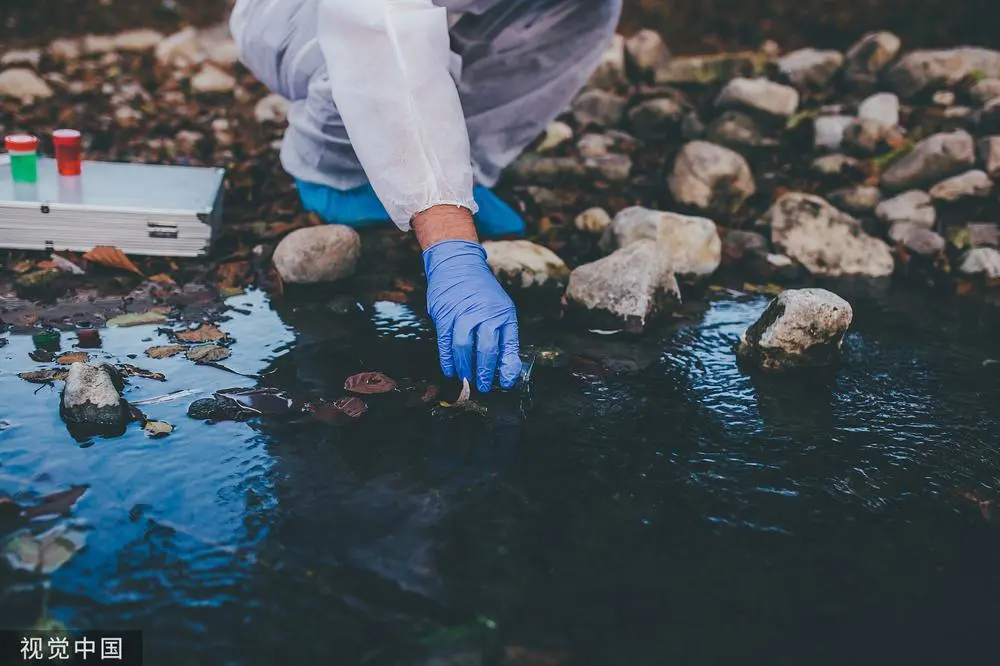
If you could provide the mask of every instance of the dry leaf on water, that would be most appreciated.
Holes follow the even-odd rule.
[[[56,369],[51,369],[25,372],[19,373],[18,377],[32,383],[47,384],[56,381],[65,381],[69,373],[67,369],[58,368]]]
[[[82,256],[85,260],[96,263],[109,268],[115,268],[131,272],[145,278],[144,275],[127,256],[122,251],[110,246],[97,246]]]
[[[205,344],[191,348],[186,355],[188,359],[197,363],[202,363],[219,361],[228,358],[231,354],[229,349],[220,345],[214,344]]]
[[[217,281],[217,285],[222,288],[231,288],[244,284],[251,269],[251,264],[247,261],[240,261],[221,264],[216,271]]]
[[[153,310],[141,313],[130,313],[114,317],[106,322],[108,326],[127,327],[142,325],[163,323],[167,321],[167,317],[164,313]]]
[[[85,352],[70,352],[72,353],[67,353],[60,356],[56,359],[57,363],[64,365],[70,365],[77,362],[86,363],[89,359],[89,354]]]
[[[88,485],[81,485],[43,497],[36,505],[24,508],[23,513],[24,517],[30,519],[37,517],[63,515],[68,514],[76,503],[88,489]]]
[[[148,348],[145,352],[146,355],[154,359],[161,359],[171,357],[185,351],[186,347],[182,345],[165,345],[163,346],[156,346]]]
[[[159,421],[147,421],[143,427],[144,430],[149,438],[159,438],[169,435],[173,430],[173,426],[167,422]]]
[[[17,274],[23,274],[28,272],[35,268],[35,261],[29,259],[25,259],[17,262],[10,267],[12,271]]]
[[[180,340],[191,343],[200,343],[211,342],[225,339],[227,337],[225,333],[212,324],[202,324],[199,328],[176,333],[176,337]]]
[[[12,568],[31,573],[50,574],[64,565],[80,550],[84,547],[86,539],[85,533],[75,528],[60,525],[43,534],[36,536],[26,531],[14,536],[4,544],[2,554]]]
[[[342,423],[359,418],[367,411],[367,404],[358,397],[343,397],[331,403],[322,403],[312,407],[311,412],[316,419],[326,423]]]
[[[117,366],[124,376],[129,377],[136,376],[142,378],[158,381],[166,381],[165,374],[148,371],[131,364],[122,364]]]
[[[391,378],[379,372],[364,372],[347,378],[344,385],[345,390],[355,393],[362,394],[377,394],[390,392],[396,388],[396,382]]]
[[[164,273],[160,273],[149,277],[148,280],[151,282],[164,284],[175,285],[176,283],[172,277]]]

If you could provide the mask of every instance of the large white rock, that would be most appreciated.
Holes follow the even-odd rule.
[[[773,82],[765,78],[752,78],[737,77],[728,82],[719,94],[716,100],[716,106],[720,108],[749,108],[779,117],[787,117],[793,115],[798,108],[799,100],[799,93],[795,88]]]
[[[691,141],[683,146],[676,158],[672,172],[668,179],[669,188],[676,202],[709,211],[728,213],[737,209],[757,191],[749,165],[744,157],[732,150],[719,145],[703,141]]]
[[[853,311],[849,303],[838,295],[824,289],[809,288],[784,291],[771,302],[760,318],[743,333],[736,351],[741,361],[765,371],[776,371],[827,366],[836,360],[845,335],[853,319]]]
[[[665,265],[661,249],[655,241],[646,239],[638,241],[599,260],[577,267],[570,275],[566,296],[569,317],[587,327],[599,329],[620,329],[639,334],[659,315],[673,310],[680,302],[680,291],[673,274]]]
[[[0,97],[10,97],[21,100],[25,103],[30,103],[37,99],[46,99],[52,96],[53,92],[50,86],[32,70],[24,68],[11,68],[0,72]]]
[[[889,246],[884,242],[865,233],[857,219],[837,209],[819,196],[804,193],[790,192],[781,196],[763,216],[759,222],[770,228],[771,240],[777,249],[802,264],[811,274],[835,277],[849,275],[862,275],[876,277],[890,276],[895,266]]]
[[[882,175],[881,182],[884,189],[899,191],[930,186],[941,180],[971,168],[975,163],[975,148],[972,136],[962,130],[951,132],[944,132],[935,134],[919,142],[910,152],[893,162]]]
[[[667,268],[677,275],[696,276],[708,276],[715,272],[721,262],[722,244],[715,223],[707,218],[690,216],[633,206],[619,212],[605,231],[600,244],[605,251],[611,251],[625,247],[644,239],[654,240],[658,245]]]
[[[930,89],[949,87],[957,83],[974,72],[987,77],[1000,78],[1000,52],[990,49],[975,47],[961,47],[953,49],[912,51],[903,56],[886,72],[886,81],[895,92],[905,98]]]
[[[355,272],[360,254],[360,237],[354,229],[343,225],[322,225],[296,230],[286,236],[278,245],[273,254],[273,263],[284,281],[291,284],[306,284],[332,282],[349,277]]]
[[[510,241],[489,241],[481,243],[487,254],[487,263],[502,285],[514,289],[563,288],[567,282],[570,272],[561,258],[549,249],[527,240],[512,240]]]
[[[129,412],[107,367],[78,362],[71,365],[62,395],[61,410],[63,417],[70,422],[100,427],[114,427],[124,425],[129,419]]]

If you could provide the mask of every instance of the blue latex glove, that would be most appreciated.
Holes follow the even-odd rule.
[[[327,223],[344,225],[359,228],[389,223],[389,215],[369,184],[345,191],[303,181],[297,181],[298,190],[305,209],[315,213]],[[473,190],[473,196],[480,209],[474,218],[478,234],[485,239],[510,235],[521,236],[525,235],[525,224],[523,219],[489,189],[477,184]]]
[[[499,284],[486,262],[486,253],[481,245],[468,241],[450,240],[435,244],[422,253],[428,284],[427,299],[429,313],[436,327],[441,367],[445,376],[474,381],[478,390],[484,393],[491,390],[495,374],[498,369],[502,389],[512,389],[520,375],[522,365],[519,355],[518,327],[516,309],[511,299]]]

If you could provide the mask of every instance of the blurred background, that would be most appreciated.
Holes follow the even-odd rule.
[[[1000,46],[1000,14],[995,0],[627,0],[622,30],[627,33],[639,26],[660,29],[674,53],[690,53],[757,46],[765,39],[775,39],[784,50],[806,46],[846,48],[864,31],[887,28],[901,36],[905,48],[960,45]],[[215,22],[227,14],[228,0],[0,0],[0,43],[34,42],[68,34],[115,32],[128,27],[153,27],[168,29],[183,23],[203,24]]]

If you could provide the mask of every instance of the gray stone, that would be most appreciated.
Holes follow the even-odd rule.
[[[760,55],[754,52],[736,52],[702,56],[675,56],[668,59],[666,63],[656,69],[654,75],[654,82],[659,84],[708,85],[726,81],[738,76],[754,73],[763,69]]]
[[[122,32],[115,36],[115,48],[120,51],[127,52],[143,52],[155,49],[164,38],[163,34],[157,31],[146,28],[141,28]]]
[[[812,274],[834,277],[849,275],[861,275],[880,277],[891,275],[894,265],[889,247],[884,242],[865,233],[858,220],[835,208],[822,198],[811,194],[791,192],[782,195],[762,217],[760,223],[770,228],[771,241],[778,250],[801,264]]]
[[[556,289],[561,293],[566,284],[570,272],[561,258],[549,249],[526,240],[513,240],[509,241],[487,241],[482,244],[487,254],[487,263],[502,285],[510,289],[532,290],[541,289]]]
[[[596,235],[603,234],[605,230],[611,223],[611,217],[607,211],[599,207],[593,207],[581,213],[575,218],[574,223],[575,228],[582,232]]]
[[[588,81],[587,88],[614,89],[628,85],[628,79],[625,68],[625,41],[622,36],[616,34],[611,39],[601,56],[599,63]]]
[[[859,118],[854,120],[845,128],[843,137],[845,145],[850,147],[854,152],[864,155],[872,155],[879,151],[883,144],[891,143],[898,134],[895,129],[873,120]]]
[[[563,201],[557,193],[551,189],[535,186],[527,186],[527,191],[534,203],[543,209],[556,209],[562,206]]]
[[[956,98],[954,92],[947,90],[939,90],[934,93],[932,97],[932,104],[943,107],[951,106],[955,104]]]
[[[995,178],[1000,177],[1000,136],[988,136],[980,139],[977,144],[977,151],[978,163],[991,178]]]
[[[906,221],[892,223],[887,233],[888,238],[893,242],[899,244],[905,243],[906,239],[914,233],[920,230],[930,230],[923,224]]]
[[[838,150],[842,145],[846,128],[854,122],[854,117],[843,115],[834,115],[832,116],[820,116],[814,119],[814,147],[818,150]]]
[[[878,206],[881,200],[881,192],[877,187],[861,185],[855,187],[840,189],[829,193],[828,200],[836,207],[854,214],[869,214]]]
[[[677,135],[684,112],[683,107],[675,101],[669,98],[657,98],[640,103],[630,110],[628,116],[631,129],[634,135],[640,139],[649,140],[666,139]]]
[[[882,70],[899,52],[901,45],[900,38],[889,32],[881,31],[866,34],[848,50],[845,56],[844,73],[845,79],[857,88],[864,90],[868,90],[877,82],[879,74]]]
[[[791,116],[797,110],[799,102],[799,92],[794,88],[773,82],[765,78],[746,78],[741,77],[730,80],[719,94],[715,103],[718,108],[738,108],[751,109],[775,116],[784,117]]]
[[[557,148],[573,138],[574,134],[572,128],[567,124],[560,121],[554,121],[547,126],[544,138],[537,148],[538,153],[543,153],[548,152]]]
[[[984,105],[989,102],[1000,97],[1000,79],[996,78],[986,78],[977,82],[969,91],[969,93],[973,100],[980,105]]]
[[[191,80],[191,88],[193,93],[198,94],[212,94],[231,93],[235,87],[236,81],[234,77],[213,64],[205,64],[195,76]]]
[[[185,68],[201,63],[205,58],[200,42],[198,30],[190,26],[163,39],[155,48],[155,57],[159,66],[166,67]]]
[[[272,93],[259,100],[254,107],[254,116],[258,123],[271,123],[284,124],[287,118],[288,111],[290,107],[290,102],[279,94]]]
[[[938,50],[920,50],[911,52],[903,56],[886,74],[886,82],[900,97],[908,98],[925,91],[952,86],[975,71],[989,77],[1000,77],[1000,52],[994,50],[976,47],[959,47],[954,49]]]
[[[978,247],[996,247],[1000,246],[1000,228],[997,223],[987,222],[971,222],[966,225],[966,229],[968,236],[968,245],[973,248]]]
[[[693,141],[684,145],[676,158],[672,172],[668,179],[668,185],[674,199],[679,203],[710,211],[731,212],[737,209],[757,190],[747,161],[739,154],[725,147],[702,141]]]
[[[744,332],[737,347],[737,354],[741,362],[765,371],[782,371],[800,368],[812,368],[828,366],[836,360],[844,338],[853,320],[853,310],[846,300],[825,289],[812,288],[785,290],[771,302],[759,319]]]
[[[980,170],[971,170],[962,174],[943,180],[932,187],[929,192],[930,196],[937,200],[952,202],[967,198],[979,198],[989,196],[993,188],[993,183],[987,174]]]
[[[706,218],[654,210],[638,206],[632,206],[619,212],[605,231],[600,246],[607,252],[626,247],[638,241],[647,239],[656,241],[667,267],[677,275],[705,277],[714,273],[721,261],[721,243],[715,223]]]
[[[918,143],[910,152],[893,162],[884,173],[881,180],[883,188],[893,191],[898,191],[929,186],[941,180],[966,170],[975,164],[975,154],[973,138],[964,130],[934,134]]]
[[[49,85],[32,70],[25,68],[10,68],[0,72],[0,97],[10,97],[20,100],[28,105],[37,99],[47,99],[53,95],[53,91]]]
[[[120,393],[120,377],[117,384],[112,374],[113,368],[78,362],[71,364],[62,396],[61,411],[64,419],[69,422],[101,428],[114,428],[124,426],[129,420],[129,410]]]
[[[889,127],[894,127],[900,124],[900,104],[898,96],[892,93],[880,92],[867,97],[858,107],[858,118],[874,121]]]
[[[24,50],[14,50],[4,53],[0,59],[0,67],[8,67],[20,65],[25,65],[37,69],[41,59],[41,51],[38,49],[28,49]]]
[[[681,138],[686,141],[694,140],[705,136],[706,130],[706,126],[695,110],[690,110],[684,116],[681,125]]]
[[[803,48],[789,53],[778,60],[778,70],[792,85],[801,90],[820,90],[826,87],[843,64],[844,56],[839,51],[829,50],[819,50],[812,48]]]
[[[936,212],[930,195],[926,192],[918,190],[911,190],[881,202],[875,209],[876,217],[890,224],[901,222],[913,223],[926,228],[930,228],[934,226],[936,219]]]
[[[550,184],[565,179],[579,178],[586,177],[589,172],[584,160],[574,157],[555,157],[524,154],[508,167],[508,174],[517,181],[541,185]]]
[[[602,90],[589,90],[580,94],[573,102],[572,109],[575,118],[581,126],[594,125],[602,127],[615,127],[621,122],[626,104],[626,99],[613,93]]]
[[[707,137],[710,141],[736,150],[769,146],[775,146],[778,142],[774,139],[765,137],[756,120],[748,114],[734,110],[727,110],[714,119],[708,128]]]
[[[113,51],[117,48],[115,37],[110,35],[95,35],[85,35],[82,39],[82,44],[83,52],[87,54],[102,54]]]
[[[65,62],[76,60],[81,56],[81,44],[79,39],[72,39],[62,38],[54,40],[50,43],[47,50],[50,56],[55,60]]]
[[[769,248],[767,238],[762,234],[757,232],[737,229],[722,229],[722,257],[724,262],[737,262],[749,255],[767,254]]]
[[[276,248],[272,259],[275,266],[284,281],[291,284],[306,284],[332,282],[349,277],[355,272],[360,253],[360,237],[354,229],[341,225],[321,225],[295,230],[283,238]]]
[[[597,261],[580,266],[571,272],[566,294],[568,317],[590,328],[603,329],[621,329],[633,333],[640,333],[660,315],[674,310],[681,301],[679,287],[673,274],[665,264],[662,251],[656,241],[645,239],[631,244]]]
[[[622,182],[627,181],[631,173],[632,165],[632,159],[627,155],[615,153],[609,153],[609,154],[586,159],[585,164],[590,171],[591,175],[603,178],[612,182]]]
[[[665,66],[670,58],[670,52],[659,32],[647,29],[641,29],[625,41],[626,54],[638,71],[648,75],[653,73],[658,69]]]
[[[912,254],[925,258],[935,257],[941,255],[946,245],[945,239],[939,234],[929,229],[925,229],[917,228],[912,230],[904,236],[902,243],[906,251]]]
[[[966,275],[975,276],[980,275],[992,280],[1000,278],[1000,253],[997,249],[986,247],[970,249],[963,258],[959,267],[960,272]]]
[[[614,140],[610,137],[604,134],[588,133],[579,139],[577,143],[577,150],[582,157],[597,157],[605,155],[614,147]]]
[[[831,176],[843,174],[850,171],[856,171],[860,169],[861,165],[859,161],[852,157],[841,154],[831,154],[822,156],[814,160],[811,165],[811,169],[815,172],[821,175]]]

